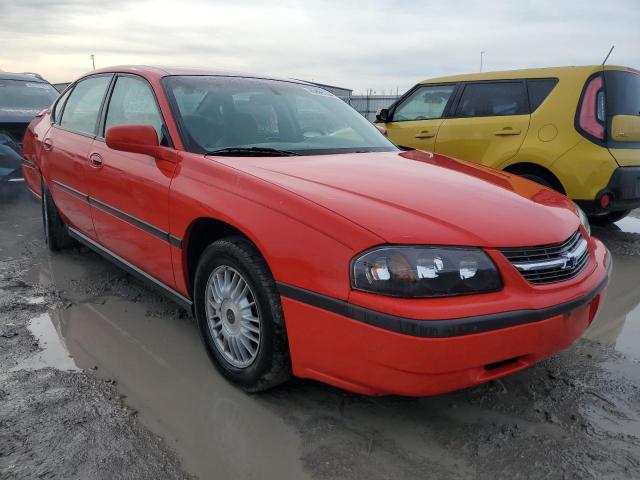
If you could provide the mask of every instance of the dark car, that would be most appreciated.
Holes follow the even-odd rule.
[[[53,86],[36,74],[19,74],[0,72],[0,183],[16,181],[22,181],[22,174],[20,168],[23,161],[22,154],[22,148],[23,136],[29,123],[39,112],[48,107],[55,101],[59,94]]]

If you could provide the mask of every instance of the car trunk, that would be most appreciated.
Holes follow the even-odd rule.
[[[640,74],[635,71],[613,70],[606,70],[605,75],[607,126],[607,130],[612,133],[612,120],[614,116],[619,115],[640,116]],[[640,166],[640,142],[628,142],[616,141],[610,134],[607,145],[611,153],[620,166]]]

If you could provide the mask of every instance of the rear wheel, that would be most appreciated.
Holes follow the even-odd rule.
[[[50,251],[57,251],[74,246],[75,242],[69,235],[65,225],[54,203],[50,193],[43,181],[41,190],[42,192],[42,198],[41,202],[45,241]]]
[[[211,359],[220,372],[227,378],[248,392],[263,391],[287,380],[291,375],[289,353],[281,304],[273,278],[264,260],[255,247],[242,237],[230,237],[213,242],[203,253],[199,261],[195,276],[194,291],[195,312],[201,335]]]
[[[629,214],[631,210],[624,210],[620,211],[617,211],[599,214],[589,215],[589,219],[590,223],[601,225],[605,225],[616,222],[624,218]]]

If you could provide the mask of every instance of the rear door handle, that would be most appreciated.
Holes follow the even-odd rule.
[[[511,127],[506,127],[493,133],[495,134],[493,135],[500,136],[520,135],[521,131],[519,130],[515,130]]]
[[[432,138],[436,135],[427,130],[424,130],[415,135],[415,138],[422,139],[428,138]]]
[[[47,138],[45,138],[43,142],[43,148],[48,151],[50,151],[53,147],[53,143],[51,139]]]
[[[97,169],[102,168],[103,164],[103,160],[101,156],[100,155],[96,153],[92,153],[89,157],[89,162],[90,166]]]

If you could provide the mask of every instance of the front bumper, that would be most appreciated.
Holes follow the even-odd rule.
[[[629,210],[640,207],[640,166],[634,167],[619,167],[615,169],[611,177],[607,186],[599,192],[594,200],[578,200],[576,201],[586,213],[590,214],[616,211]],[[606,194],[612,195],[612,200],[609,206],[604,209],[601,207],[600,200]]]
[[[481,315],[463,316],[456,313],[469,311],[469,304],[478,303],[478,309],[482,310],[482,295],[463,297],[457,301],[459,308],[449,307],[449,319],[423,320],[384,313],[279,284],[288,335],[294,375],[319,380],[347,390],[370,395],[398,394],[412,396],[433,395],[479,384],[523,369],[571,345],[589,326],[596,314],[606,287],[611,260],[608,250],[595,239],[590,268],[568,283],[575,286],[573,296],[562,302],[540,308],[499,311]],[[528,298],[530,304],[541,303],[552,289],[547,286],[536,296]]]

